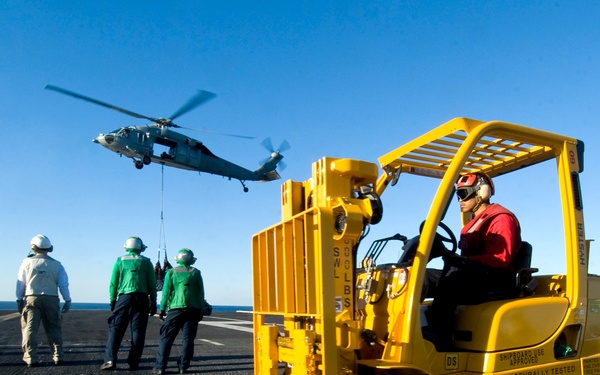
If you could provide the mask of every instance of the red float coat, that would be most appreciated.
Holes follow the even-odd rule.
[[[521,245],[520,226],[516,216],[509,210],[498,204],[491,204],[482,212],[471,220],[462,228],[460,236],[459,247],[461,250],[461,255],[478,263],[491,267],[512,270],[510,265],[512,257],[516,254]]]

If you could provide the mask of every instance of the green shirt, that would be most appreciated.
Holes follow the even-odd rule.
[[[162,293],[161,310],[184,308],[201,308],[205,297],[202,277],[200,271],[193,267],[177,266],[168,271],[165,277]]]
[[[133,293],[144,293],[149,295],[152,304],[156,304],[156,298],[157,294],[156,287],[156,278],[153,266],[150,259],[134,252],[128,252],[128,254],[120,257],[117,259],[113,268],[109,291],[110,301],[115,301],[118,295]]]

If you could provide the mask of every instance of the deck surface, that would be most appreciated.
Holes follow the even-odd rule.
[[[107,320],[111,311],[85,310],[73,310],[63,315],[64,365],[54,366],[45,333],[41,327],[38,336],[40,363],[38,367],[28,369],[22,360],[21,337],[19,314],[14,311],[0,311],[0,374],[112,374],[116,373],[141,374],[151,374],[153,368],[159,341],[159,330],[161,323],[157,316],[151,317],[148,324],[145,348],[139,370],[128,371],[126,362],[127,354],[130,345],[129,330],[125,336],[119,354],[119,361],[115,370],[109,371],[100,371],[108,332]],[[195,343],[195,352],[191,367],[187,373],[192,374],[202,373],[213,374],[253,374],[252,321],[252,313],[214,313],[201,321]],[[176,362],[181,346],[181,334],[174,343],[166,374],[178,374]]]

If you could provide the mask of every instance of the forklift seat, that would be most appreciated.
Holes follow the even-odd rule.
[[[514,284],[501,289],[485,291],[480,297],[476,299],[476,303],[480,303],[498,300],[517,298],[532,295],[537,285],[537,281],[533,279],[532,274],[539,271],[538,268],[531,268],[532,252],[532,245],[523,240],[521,246],[511,261],[511,266],[515,271],[515,280]]]
[[[537,286],[537,282],[532,278],[532,274],[538,272],[540,269],[531,267],[532,253],[532,245],[525,241],[522,241],[521,247],[513,259],[511,264],[516,273],[515,287],[519,293],[519,296],[527,296],[532,294]]]

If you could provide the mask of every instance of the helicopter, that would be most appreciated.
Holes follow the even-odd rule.
[[[273,181],[281,178],[276,169],[280,163],[284,167],[282,152],[289,148],[287,141],[283,141],[278,149],[273,148],[270,138],[263,140],[262,145],[270,151],[270,156],[256,170],[252,171],[215,155],[201,142],[171,129],[177,128],[201,131],[196,129],[183,127],[175,124],[173,120],[214,98],[216,94],[208,91],[200,90],[169,118],[155,118],[143,115],[52,85],[46,85],[45,89],[54,91],[112,109],[131,116],[152,121],[151,125],[128,126],[120,128],[108,133],[99,135],[92,141],[116,153],[132,159],[135,167],[140,170],[146,165],[156,163],[181,169],[203,172],[222,176],[240,181],[244,192],[248,192],[245,181]],[[255,137],[206,131],[202,132],[251,139]],[[157,145],[157,149],[161,147],[164,151],[154,150]]]

